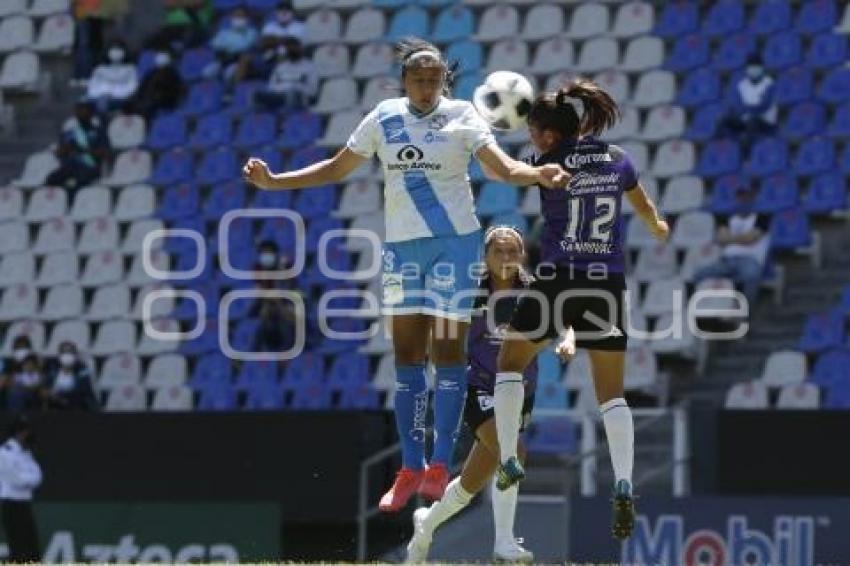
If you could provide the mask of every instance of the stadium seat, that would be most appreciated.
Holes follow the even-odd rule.
[[[47,254],[53,252],[74,250],[76,240],[74,227],[73,223],[62,218],[56,218],[40,225],[37,237],[32,251],[37,254]],[[28,234],[23,239],[11,228],[20,226],[16,223],[6,223],[6,230],[10,238],[9,242],[4,242],[5,252],[14,251],[21,251],[25,248],[18,248],[17,242],[28,242]]]
[[[641,74],[637,82],[632,99],[632,103],[639,108],[647,108],[659,105],[672,103],[675,96],[676,86],[676,82],[674,74],[668,71],[658,69]]]
[[[796,179],[792,176],[786,173],[779,173],[762,179],[758,194],[753,204],[753,208],[756,212],[768,214],[772,214],[798,206],[799,200],[799,190]]]
[[[68,192],[63,189],[54,187],[47,187],[34,191],[31,196],[24,217],[28,221],[32,223],[39,223],[54,218],[66,216],[68,208]]]
[[[491,72],[499,70],[511,70],[517,72],[526,72],[529,66],[529,56],[528,45],[524,40],[510,39],[500,40],[491,46],[485,70],[487,72]]]
[[[691,171],[695,163],[695,149],[691,142],[676,139],[663,142],[658,149],[650,172],[655,176],[661,178],[665,178],[687,173]]]
[[[59,162],[53,151],[43,151],[29,155],[26,160],[24,166],[21,176],[17,179],[10,182],[12,186],[28,189],[45,185],[46,177],[59,166]]]
[[[276,362],[264,361],[247,361],[243,362],[235,383],[235,388],[239,391],[245,391],[263,382],[267,382],[276,383],[278,379],[278,371]]]
[[[377,211],[381,209],[381,194],[380,189],[376,183],[360,181],[347,184],[342,192],[337,209],[331,212],[332,217],[347,219],[353,218],[360,214],[368,213]]]
[[[87,287],[93,287],[119,282],[124,276],[123,259],[114,250],[108,250],[90,255],[86,263],[79,283]]]
[[[440,11],[436,18],[433,33],[431,37],[435,42],[445,43],[453,41],[464,40],[473,34],[475,19],[471,10],[458,4],[455,4]]]
[[[136,330],[133,322],[121,320],[113,320],[102,323],[99,327],[93,344],[91,348],[91,353],[95,355],[99,355],[103,356],[123,352],[133,352],[136,348]]]
[[[202,157],[195,171],[194,179],[201,184],[212,185],[233,180],[240,178],[241,173],[237,155],[231,148],[223,147],[207,153]]]
[[[332,210],[336,203],[336,194],[335,185],[326,185],[321,187],[316,187],[308,191],[302,191],[295,197],[294,209],[298,212],[305,218],[312,219],[327,215],[328,211]]]
[[[331,392],[324,383],[318,381],[301,384],[293,389],[291,399],[287,405],[290,410],[323,410],[331,408]],[[284,390],[290,389],[289,385],[285,383]]]
[[[813,39],[806,56],[806,65],[811,68],[820,69],[826,69],[838,66],[847,60],[847,38],[833,33],[822,33]]]
[[[833,30],[837,33],[846,34],[850,34],[850,6],[845,6],[843,16],[840,24]]]
[[[776,409],[795,410],[814,410],[819,408],[820,404],[820,392],[817,386],[811,383],[801,383],[796,385],[783,387],[780,391],[776,405]]]
[[[143,320],[145,317],[144,306],[145,299],[151,292],[161,290],[172,290],[172,287],[159,281],[150,281],[142,283],[136,283],[128,276],[125,282],[131,287],[140,287],[137,293],[134,305],[132,311],[129,316],[136,320]],[[175,299],[173,297],[161,296],[155,299],[151,304],[149,314],[151,319],[157,318],[170,317],[174,310]],[[158,252],[154,252],[155,255],[160,257],[168,255]],[[133,261],[138,261],[138,256]],[[134,269],[131,268],[131,275]],[[168,265],[163,266],[167,269]]]
[[[44,351],[45,339],[45,327],[44,323],[33,320],[23,320],[12,323],[8,328],[5,334],[2,351],[3,356],[10,356],[12,353],[12,344],[15,338],[21,335],[25,335],[29,337],[35,352]]]
[[[719,71],[731,71],[744,66],[754,50],[755,43],[752,37],[745,33],[741,33],[725,38],[722,42],[712,58],[711,67]]]
[[[94,321],[102,321],[117,318],[127,318],[130,314],[130,288],[125,284],[122,283],[113,285],[100,287],[96,290],[84,319]]]
[[[82,317],[84,305],[82,288],[77,285],[70,284],[51,287],[49,291],[38,315],[39,320],[52,321]]]
[[[812,236],[808,216],[800,209],[791,209],[774,215],[771,221],[770,233],[771,239],[771,247],[775,249],[793,249],[811,244]]]
[[[796,385],[805,381],[807,372],[806,369],[806,358],[802,353],[790,350],[772,352],[768,357],[759,380],[765,387],[780,387]]]
[[[570,24],[569,28],[566,32],[566,36],[572,39],[583,40],[607,34],[610,26],[609,18],[610,16],[608,7],[606,5],[597,3],[581,3],[575,9],[570,20]]]
[[[4,17],[23,14],[28,12],[27,0],[7,0],[0,5],[0,17]]]
[[[637,138],[640,125],[640,113],[635,107],[628,106],[620,108],[621,113],[620,118],[613,127],[605,131],[600,137],[606,141],[617,142],[625,140]]]
[[[429,19],[428,14],[423,8],[413,5],[408,6],[394,13],[389,25],[386,36],[389,41],[395,42],[408,36],[427,37],[429,33]]]
[[[110,143],[113,149],[123,150],[136,148],[142,145],[145,140],[146,123],[144,118],[140,116],[127,114],[127,115],[114,117],[110,122],[108,128],[108,135]]]
[[[828,388],[825,402],[822,406],[822,408],[829,409],[850,409],[850,385],[845,381],[837,383]]]
[[[266,113],[251,113],[241,118],[236,134],[235,140],[233,140],[232,145],[243,150],[253,147],[269,144],[273,142],[276,136],[276,120],[274,115]]]
[[[654,394],[659,377],[656,356],[648,346],[644,345],[638,345],[637,347],[629,348],[626,353],[626,365],[627,369],[625,377],[624,384],[626,390],[640,390]]]
[[[203,325],[203,331],[198,337],[188,340],[183,341],[179,349],[180,353],[187,355],[194,356],[215,351],[219,348],[218,325],[217,319],[212,318],[208,318]]]
[[[606,37],[596,37],[583,43],[575,66],[575,70],[583,73],[594,73],[603,71],[617,67],[619,59],[619,47],[615,39]]]
[[[121,152],[116,159],[111,175],[101,180],[101,183],[107,186],[124,186],[144,182],[150,177],[152,170],[152,160],[149,152],[136,149],[132,149]]]
[[[787,172],[789,168],[788,148],[785,140],[774,137],[768,137],[758,140],[751,150],[750,158],[745,168],[748,175],[759,177],[764,177],[770,175]]]
[[[0,222],[4,222],[8,220],[16,220],[22,215],[24,202],[23,195],[20,189],[12,187],[4,187],[0,189]]]
[[[215,112],[221,109],[223,103],[224,91],[223,85],[218,80],[206,80],[192,85],[179,110],[188,117],[197,117],[204,114]]]
[[[756,3],[755,10],[752,14],[748,28],[748,32],[758,35],[765,35],[784,30],[790,27],[792,23],[792,9],[791,4],[783,0],[774,0],[770,1]]]
[[[213,187],[213,188],[203,207],[203,215],[206,220],[219,220],[227,211],[244,208],[246,198],[244,185],[242,181],[232,181]]]
[[[339,12],[333,10],[321,9],[312,12],[308,15],[305,21],[305,27],[304,40],[306,45],[318,45],[330,42],[339,41],[342,36],[342,21]]]
[[[569,70],[573,64],[574,56],[572,42],[559,36],[542,41],[537,47],[530,69],[532,73],[540,75]]]
[[[347,20],[346,29],[343,39],[345,42],[356,45],[374,41],[378,41],[386,34],[386,21],[383,11],[370,7],[364,7],[351,14]]]
[[[791,108],[781,127],[781,133],[784,138],[792,139],[796,140],[810,137],[824,133],[826,122],[826,113],[825,109],[822,105],[815,102],[806,102],[795,105]]]
[[[351,132],[357,127],[361,120],[363,115],[360,110],[351,110],[336,113],[331,116],[323,135],[318,139],[315,140],[315,144],[321,147],[338,147],[344,145],[347,141]]]
[[[146,388],[161,388],[173,386],[181,386],[186,383],[188,372],[188,366],[186,358],[178,354],[162,354],[154,357],[148,366],[143,383]]]
[[[104,409],[108,412],[136,412],[145,411],[147,407],[147,401],[145,391],[141,386],[133,384],[127,384],[110,391],[108,395]]]
[[[238,407],[236,390],[228,383],[215,383],[200,389],[200,397],[195,410],[202,411],[233,411]]]
[[[366,354],[385,354],[392,351],[393,347],[383,317],[374,322],[370,330],[371,337],[367,344],[358,349],[359,352]],[[393,362],[386,362],[382,359],[381,363],[375,376],[381,376],[380,370],[383,364],[389,364],[392,369]],[[392,370],[393,376],[391,381],[393,385],[395,381],[395,373],[393,368]]]
[[[614,19],[614,23],[610,33],[613,37],[620,38],[627,38],[651,33],[654,23],[655,15],[654,6],[650,3],[637,0],[618,5]]]
[[[526,448],[531,453],[554,454],[564,455],[578,453],[579,449],[578,436],[578,429],[570,417],[546,417],[535,421],[530,428],[526,441]]]
[[[827,213],[848,208],[848,196],[844,177],[839,172],[829,172],[813,177],[803,202],[803,209],[809,213]]]
[[[482,42],[492,42],[512,37],[519,36],[519,15],[517,9],[513,6],[501,4],[488,7],[480,17],[477,28],[477,32],[472,39]]]
[[[793,31],[784,31],[773,35],[768,38],[762,51],[762,57],[765,67],[770,70],[775,71],[794,66],[802,62],[803,51],[801,37]]]
[[[363,384],[356,384],[342,390],[337,408],[345,410],[374,410],[380,408],[380,397],[379,392],[374,389],[367,383]]]
[[[199,389],[213,383],[229,383],[232,378],[233,372],[230,359],[220,352],[217,351],[200,356],[196,361],[189,383],[192,388]]]
[[[633,274],[638,281],[646,282],[674,277],[677,273],[678,269],[676,250],[674,246],[662,243],[656,243],[654,246],[643,248],[639,253],[637,262]]]
[[[307,111],[288,116],[284,124],[280,138],[278,140],[278,144],[281,148],[290,149],[312,145],[322,134],[323,130],[320,117]]]
[[[837,309],[828,312],[813,314],[807,318],[799,344],[799,348],[804,352],[815,353],[843,346],[845,337],[845,326],[844,313]]]
[[[67,341],[71,342],[77,345],[79,351],[84,352],[89,352],[90,348],[91,334],[91,328],[89,324],[80,320],[65,320],[58,323],[51,332],[49,341],[42,351],[47,355],[56,355],[60,344]]]
[[[454,42],[447,47],[445,53],[446,59],[451,62],[456,61],[459,63],[458,74],[464,76],[470,73],[477,73],[483,66],[483,50],[481,44],[471,41],[463,40]]]
[[[653,32],[654,35],[665,38],[672,38],[691,33],[697,30],[699,22],[699,8],[696,2],[685,1],[665,4],[657,23]]]
[[[567,363],[563,373],[563,378],[562,382],[564,387],[572,391],[578,391],[588,386],[591,382],[592,371],[589,354],[585,349],[579,349],[574,357]]]
[[[682,135],[687,139],[693,141],[708,141],[714,138],[719,123],[726,113],[726,108],[724,104],[719,102],[703,103],[695,112],[690,122],[688,129]]]
[[[837,107],[831,120],[826,129],[826,136],[833,138],[850,138],[850,102],[845,102]]]
[[[151,183],[160,186],[171,185],[181,183],[188,183],[193,177],[195,172],[192,154],[182,147],[178,147],[168,152],[161,154],[155,166],[152,174],[147,180]]]
[[[206,115],[201,117],[190,138],[188,144],[193,150],[207,150],[222,145],[227,145],[231,143],[233,138],[233,131],[231,119],[229,115],[223,112]]]
[[[313,57],[313,64],[317,74],[318,78],[326,78],[342,76],[346,74],[351,67],[349,50],[346,46],[336,43],[327,43],[316,48]],[[249,108],[254,104],[250,100],[245,107]]]
[[[819,355],[814,365],[809,381],[819,386],[826,387],[830,387],[837,383],[847,380],[847,368],[850,367],[850,350],[843,348],[839,348],[830,350]]]
[[[324,358],[320,355],[308,351],[289,362],[283,374],[283,382],[287,387],[299,382],[307,383],[316,382],[321,382],[325,380]]]
[[[185,119],[181,114],[175,113],[170,114],[162,114],[153,120],[145,145],[152,149],[160,151],[170,149],[179,145],[185,144],[187,140],[187,128]]]
[[[0,89],[4,89],[35,90],[40,73],[40,67],[38,55],[30,51],[23,50],[16,51],[6,56],[0,70]]]
[[[369,365],[369,359],[365,355],[355,352],[349,352],[336,357],[328,374],[328,384],[331,389],[342,391],[352,386],[357,386],[368,383],[370,378]]]
[[[708,67],[701,67],[687,74],[676,97],[676,103],[686,107],[696,107],[701,106],[708,102],[713,102],[719,100],[721,93],[721,87],[719,74]]]
[[[3,254],[0,260],[0,288],[10,287],[16,285],[32,283],[35,279],[35,257],[31,252],[27,251]]]
[[[757,410],[769,408],[768,392],[764,385],[756,381],[751,381],[735,384],[728,390],[724,405],[726,409],[733,410]]]
[[[358,104],[356,96],[354,105],[359,107],[365,111],[370,111],[374,108],[381,102],[389,98],[397,97],[401,90],[401,85],[398,79],[391,77],[374,77],[367,80],[363,92]]]
[[[56,14],[68,13],[71,8],[71,0],[33,0],[31,5],[27,11],[30,16],[37,17],[41,17],[50,16]]]
[[[532,7],[526,14],[520,37],[527,41],[538,41],[558,35],[565,29],[563,9],[559,6],[551,4],[543,4]]]
[[[282,410],[284,407],[284,395],[283,390],[278,383],[274,382],[263,381],[252,385],[247,391],[245,403],[243,408],[250,411],[277,410]]]
[[[623,104],[628,101],[630,96],[629,79],[627,75],[620,71],[606,71],[595,76],[594,81],[605,89],[614,100],[619,104]]]
[[[197,214],[199,210],[200,200],[200,192],[195,184],[185,183],[167,188],[162,194],[161,203],[157,211],[157,216],[165,220],[174,220],[193,216]]]
[[[0,320],[5,322],[9,321],[33,318],[37,314],[39,302],[37,290],[31,283],[27,283],[14,286],[6,289],[0,301]]]
[[[664,64],[663,68],[669,71],[679,72],[683,72],[698,68],[708,64],[709,60],[710,49],[707,39],[699,35],[690,35],[676,40],[672,48],[668,53],[667,58]]]
[[[661,279],[650,282],[643,301],[641,305],[641,311],[648,316],[659,316],[664,314],[673,312],[677,307],[677,292],[678,294],[678,301],[683,303],[686,298],[684,283],[679,277],[672,277],[665,279]]]
[[[775,85],[776,99],[777,104],[784,105],[805,102],[813,98],[813,78],[811,70],[803,67],[794,67],[779,74]]]
[[[53,53],[70,51],[73,45],[74,37],[74,22],[72,18],[68,13],[52,15],[45,19],[40,28],[37,39],[32,46],[33,50],[40,53]]]
[[[834,145],[831,139],[821,137],[816,137],[805,140],[800,146],[792,163],[794,172],[798,175],[810,176],[831,171],[834,167],[836,158]]]
[[[60,251],[46,255],[42,262],[38,277],[35,282],[38,287],[49,287],[66,283],[72,283],[77,280],[79,271],[78,258],[75,252],[71,251]]]
[[[79,190],[74,198],[74,202],[69,214],[72,219],[79,222],[87,221],[100,217],[108,216],[112,213],[111,206],[111,195],[109,189],[101,186],[89,186]]]
[[[141,362],[137,356],[128,352],[117,353],[110,355],[106,360],[101,370],[97,384],[97,389],[113,389],[128,384],[136,385],[140,383],[141,375]]]
[[[188,387],[181,385],[173,385],[156,388],[151,406],[151,410],[156,411],[192,411],[194,402],[192,391]]]
[[[18,15],[4,18],[0,23],[0,53],[10,53],[19,49],[28,47],[34,42],[34,26],[33,19],[25,15]]]
[[[394,56],[392,46],[382,43],[364,44],[358,49],[353,67],[350,71],[351,76],[358,79],[362,79],[388,75],[394,63]]]
[[[671,238],[671,242],[676,246],[682,248],[688,248],[705,244],[714,241],[715,220],[713,215],[709,213],[701,211],[693,211],[679,216],[676,222]]]
[[[641,72],[660,67],[664,59],[664,46],[663,42],[660,38],[648,36],[644,36],[634,38],[629,42],[619,68],[624,71],[631,72]]]
[[[77,244],[77,252],[84,254],[89,254],[103,251],[114,250],[118,247],[119,235],[119,230],[117,222],[112,217],[102,217],[86,222],[81,233],[80,238]]]
[[[680,137],[684,132],[686,117],[685,112],[682,108],[677,106],[664,105],[653,108],[650,112],[643,126],[638,138],[644,141],[661,141]]]
[[[710,142],[703,147],[698,164],[694,171],[697,175],[708,177],[715,177],[737,172],[740,168],[740,153],[739,146],[735,143],[729,140],[716,140]]]
[[[800,10],[797,14],[794,27],[800,33],[811,35],[821,32],[830,31],[838,24],[838,17],[837,8],[833,0],[816,0],[802,3]]]
[[[846,94],[850,88],[850,68],[840,67],[827,72],[827,73],[818,85],[817,98],[823,102],[830,104],[846,103]]]
[[[322,86],[317,102],[312,109],[316,114],[329,114],[334,112],[353,108],[357,105],[358,99],[357,83],[353,79],[345,77],[337,77],[325,81]]]
[[[513,186],[498,182],[489,182],[482,187],[477,202],[476,210],[479,215],[484,216],[490,216],[513,211],[517,209],[519,202],[519,194],[517,188]]]
[[[681,213],[702,208],[705,197],[705,190],[703,180],[698,177],[690,175],[683,175],[674,177],[668,181],[663,197],[660,204],[662,211],[675,214]]]
[[[705,15],[702,22],[701,32],[707,36],[712,37],[717,37],[729,35],[742,29],[744,25],[744,6],[739,0],[725,0],[713,4]]]
[[[203,46],[184,51],[178,65],[178,70],[183,80],[190,82],[196,81],[202,78],[206,67],[216,62],[215,54],[210,48]],[[191,90],[194,91],[201,85],[194,85]],[[201,83],[210,86],[216,83]],[[190,92],[190,99],[192,97]]]
[[[546,383],[539,383],[536,398],[539,399],[539,404],[536,400],[535,407],[542,409],[558,409],[563,410],[568,408],[568,391],[560,382],[548,382]]]

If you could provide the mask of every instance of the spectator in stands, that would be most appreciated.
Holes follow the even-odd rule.
[[[216,53],[219,65],[225,69],[224,78],[231,78],[235,74],[237,65],[241,56],[249,52],[255,45],[258,39],[258,33],[250,19],[248,13],[244,8],[239,7],[234,9],[228,20],[219,30],[212,39],[211,44]]]
[[[144,77],[135,96],[134,105],[136,112],[144,116],[150,122],[159,111],[169,112],[177,108],[183,95],[184,87],[183,81],[174,63],[172,54],[168,50],[162,49],[156,53],[154,60],[155,68]]]
[[[31,410],[41,406],[41,389],[43,385],[43,375],[40,360],[36,354],[30,353],[23,360],[18,368],[11,376],[7,388],[6,409],[12,411],[22,411]]]
[[[305,56],[303,48],[300,42],[294,39],[288,39],[284,46],[278,48],[278,61],[273,70],[266,89],[255,93],[255,104],[270,110],[276,110],[282,108],[288,110],[295,110],[305,107],[315,97],[318,86],[318,79],[316,71],[311,60]]]
[[[724,137],[739,136],[746,151],[751,147],[755,139],[761,136],[771,135],[776,130],[776,125],[778,108],[775,99],[774,79],[767,74],[759,57],[753,57],[748,62],[744,76],[737,84],[730,101],[730,106],[721,123],[719,133]]]
[[[291,2],[287,1],[282,1],[278,5],[275,11],[273,18],[266,22],[261,31],[261,40],[276,40],[279,42],[287,38],[294,38],[303,43],[304,38],[305,28],[303,22],[297,20]]]
[[[66,123],[61,134],[57,154],[61,165],[47,176],[47,185],[64,187],[70,190],[75,190],[90,183],[100,177],[102,163],[107,160],[111,154],[106,128],[100,117],[96,115],[90,102],[80,100],[75,107],[75,116]]]
[[[26,357],[33,353],[32,343],[28,335],[22,334],[15,337],[12,344],[12,357],[6,360],[3,367],[3,371],[8,375],[15,374]]]
[[[289,349],[294,345],[297,320],[292,302],[281,298],[270,298],[260,297],[255,303],[251,313],[252,317],[259,318],[259,324],[255,338],[254,351],[284,351]],[[257,271],[269,271],[285,269],[288,260],[280,255],[278,246],[274,242],[264,241],[259,245]],[[257,287],[262,290],[268,290],[280,288],[277,281],[269,279],[257,279]]]
[[[157,50],[162,49],[180,50],[184,48],[195,47],[205,42],[215,13],[211,0],[163,0],[162,4],[166,11],[162,28],[148,39],[145,43],[148,48]]]
[[[241,56],[233,77],[234,82],[240,82],[247,79],[262,80],[267,81],[275,66],[278,48],[285,45],[288,40],[295,39],[303,42],[304,32],[304,24],[296,19],[290,2],[280,2],[272,18],[266,22],[261,31],[259,44],[260,48]]]
[[[103,114],[122,107],[128,102],[135,93],[138,87],[138,79],[137,68],[129,56],[129,51],[126,44],[120,38],[110,41],[105,54],[105,61],[96,67],[89,81],[87,93],[88,99],[94,102],[99,112]]]
[[[75,0],[74,4],[75,30],[74,57],[74,76],[73,83],[79,83],[89,78],[95,65],[95,61],[103,51],[104,45],[104,38],[108,32],[109,23],[126,15],[129,10],[129,0]]]
[[[93,390],[91,380],[91,371],[80,358],[76,346],[73,342],[65,341],[59,345],[59,355],[50,368],[45,372],[44,397],[48,408],[71,410],[94,411],[98,406]]]
[[[769,219],[763,215],[758,214],[752,210],[756,192],[752,186],[747,183],[738,188],[737,196],[739,210],[729,218],[727,225],[720,228],[715,239],[722,248],[721,257],[718,262],[707,266],[696,272],[694,276],[695,285],[707,278],[729,278],[740,284],[748,301],[753,305],[756,300],[769,249]]]

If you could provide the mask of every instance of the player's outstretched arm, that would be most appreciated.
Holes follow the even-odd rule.
[[[491,177],[502,181],[521,186],[538,185],[550,188],[562,188],[566,186],[570,178],[569,174],[560,166],[556,164],[549,164],[535,167],[509,157],[497,144],[491,143],[478,150],[476,156],[481,163],[483,171]]]
[[[243,169],[243,175],[245,180],[262,189],[279,190],[296,189],[338,183],[363,163],[366,159],[347,148],[344,148],[332,157],[294,171],[275,174],[270,171],[267,164],[258,158],[249,158]]]
[[[662,241],[667,241],[670,231],[668,224],[659,214],[656,206],[639,183],[631,190],[625,192],[636,213],[646,225],[655,238]]]

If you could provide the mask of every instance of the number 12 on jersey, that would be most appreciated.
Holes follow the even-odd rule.
[[[615,219],[617,200],[611,196],[600,195],[595,197],[592,212],[593,216],[590,220],[590,229],[589,240],[606,243],[610,240],[611,228]],[[579,235],[584,233],[584,227],[587,220],[581,197],[572,197],[569,202],[569,221],[564,236],[567,241],[576,241]]]

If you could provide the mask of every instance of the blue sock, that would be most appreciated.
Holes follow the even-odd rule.
[[[441,464],[450,466],[457,437],[466,394],[466,365],[443,367],[436,368],[436,384],[434,418],[435,441],[431,464]]]
[[[428,393],[424,365],[413,365],[409,366],[396,366],[395,414],[398,433],[402,448],[403,466],[410,469],[419,470],[424,467],[424,457],[425,423],[428,401]]]

